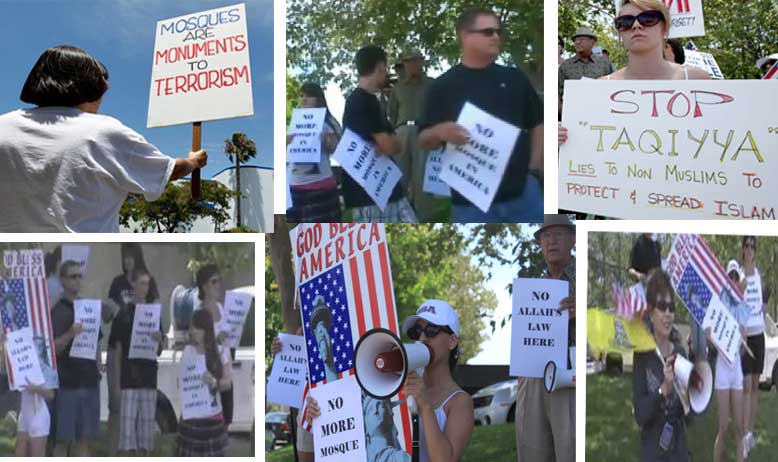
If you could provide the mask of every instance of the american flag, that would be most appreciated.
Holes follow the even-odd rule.
[[[632,317],[646,308],[645,292],[641,283],[637,283],[627,288],[625,288],[614,282],[612,289],[613,294],[616,305],[615,311],[617,315],[631,321]]]
[[[322,363],[313,347],[318,347],[309,322],[316,296],[321,295],[331,310],[332,322],[329,331],[338,359],[336,363],[338,378],[353,374],[353,348],[361,336],[367,331],[376,327],[386,328],[399,336],[399,329],[392,283],[389,255],[383,225],[361,225],[366,226],[379,226],[382,238],[378,243],[357,252],[313,278],[301,282],[298,295],[301,301],[303,326],[309,360],[309,380],[304,391],[303,408],[300,413],[301,422],[305,425],[305,403],[308,390],[328,382],[322,373]],[[403,401],[395,410],[395,424],[406,451],[411,452],[411,427],[410,414],[404,394],[400,393],[392,399]],[[299,225],[297,232],[301,232],[306,225]],[[399,410],[399,423],[396,417]]]
[[[49,353],[49,364],[51,368],[56,369],[56,361],[50,315],[48,290],[46,280],[42,278],[21,279],[14,279],[0,280],[0,298],[1,302],[0,311],[4,333],[32,325],[33,337],[39,337],[45,339]],[[14,381],[11,368],[7,367],[9,374],[9,384],[14,389]],[[46,383],[50,386],[56,386],[57,384]],[[6,357],[6,365],[8,365],[8,358]]]
[[[764,76],[763,79],[778,79],[778,62],[776,62],[768,71]]]
[[[680,283],[677,289],[677,293],[684,302],[697,323],[701,326],[708,306],[712,297],[712,292],[692,265],[688,265],[685,270],[681,278]]]

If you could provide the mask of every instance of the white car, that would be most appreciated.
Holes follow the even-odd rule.
[[[484,388],[480,390],[472,396],[474,408],[474,417],[476,425],[483,425],[502,424],[515,421],[515,416],[518,382],[516,378],[506,381],[500,382]]]
[[[765,314],[765,349],[764,368],[760,378],[760,384],[769,388],[773,386],[778,387],[778,327],[769,314]]]

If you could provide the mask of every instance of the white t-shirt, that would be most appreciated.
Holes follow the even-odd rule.
[[[751,336],[760,334],[765,331],[761,278],[757,268],[755,268],[753,275],[746,277],[747,284],[745,291],[745,302],[751,309],[750,315],[746,327],[746,335]]]
[[[164,155],[140,135],[112,117],[84,112],[77,108],[57,107],[21,109],[0,116],[0,228],[0,232],[119,232],[119,211],[129,192],[143,194],[148,201],[156,200],[162,194],[175,165],[175,159]]]

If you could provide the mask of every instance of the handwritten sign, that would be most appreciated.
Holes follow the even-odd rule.
[[[443,156],[444,147],[428,152],[427,159],[425,166],[425,170],[423,187],[423,191],[433,194],[443,196],[451,196],[450,189],[447,183],[446,183],[440,179],[440,174],[442,170]]]
[[[151,75],[151,83],[147,124],[148,128],[195,122],[253,115],[253,100],[245,5],[239,4],[162,20],[157,23]]]
[[[338,462],[346,460],[367,460],[365,446],[365,430],[362,409],[361,391],[355,377],[349,376],[334,382],[323,385],[311,390],[310,394],[319,404],[321,415],[313,421],[313,432],[316,462]]]
[[[560,301],[568,295],[568,281],[551,279],[514,278],[513,283],[513,304],[510,371],[511,376],[543,378],[547,362],[553,361],[557,364],[567,364],[568,346],[568,323],[569,315],[567,311],[558,312]]]
[[[140,304],[136,305],[130,342],[130,349],[128,354],[128,358],[156,360],[157,356],[158,343],[150,337],[153,332],[160,332],[160,322],[161,304]]]
[[[560,147],[559,208],[621,218],[702,219],[717,218],[775,219],[778,202],[778,183],[770,173],[778,166],[778,160],[769,153],[778,152],[778,124],[769,116],[755,116],[754,109],[778,105],[778,93],[771,82],[758,80],[704,81],[568,81],[566,85],[563,124],[569,131],[568,142]]]
[[[62,245],[62,262],[73,261],[79,265],[83,277],[86,277],[87,266],[90,250],[89,246],[85,245]]]
[[[326,108],[298,108],[293,110],[288,133],[295,136],[292,141],[287,147],[287,161],[297,163],[318,163],[321,159],[321,137],[323,130],[326,113]]]
[[[348,175],[361,186],[378,206],[382,210],[386,208],[388,201],[395,186],[402,176],[400,169],[389,157],[377,154],[372,144],[364,141],[360,136],[346,128],[333,156],[341,165]]]
[[[33,329],[26,327],[8,333],[6,337],[6,349],[10,368],[9,377],[14,376],[14,385],[11,389],[18,390],[29,384],[39,385],[44,383],[44,378],[33,338]]]
[[[271,372],[267,382],[266,395],[268,401],[296,408],[301,408],[303,394],[306,383],[307,360],[306,356],[305,339],[301,336],[278,333],[282,346],[281,350],[275,356]]]
[[[702,52],[694,50],[684,50],[685,60],[685,65],[702,69],[708,73],[712,79],[720,80],[724,78],[723,74],[715,59],[712,54],[706,52]]]
[[[470,137],[467,143],[459,146],[447,143],[443,157],[442,168],[439,178],[464,196],[485,213],[489,209],[499,186],[520,132],[518,128],[489,114],[470,103],[466,102],[456,122],[469,131]]]
[[[77,299],[74,303],[74,323],[80,323],[83,329],[73,340],[70,351],[70,357],[94,360],[96,357],[100,328],[101,304],[101,300],[97,299]]]
[[[224,310],[224,320],[223,327],[227,329],[227,341],[226,345],[230,348],[236,348],[239,344],[243,331],[243,327],[248,313],[252,305],[253,295],[244,292],[234,291],[227,291],[225,295]]]
[[[671,25],[668,38],[686,37],[701,36],[705,35],[705,31],[702,4],[702,0],[661,0],[668,8],[670,13]],[[624,0],[615,0],[616,11],[617,16]]]
[[[191,346],[187,346],[184,350],[179,368],[179,375],[178,386],[181,399],[181,411],[184,419],[206,418],[221,413],[221,404],[217,393],[212,394],[203,380],[203,376],[206,371],[205,354],[200,354]]]

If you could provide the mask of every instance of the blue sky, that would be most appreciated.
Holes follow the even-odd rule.
[[[99,112],[114,117],[141,134],[164,153],[174,157],[183,157],[191,150],[191,124],[147,129],[146,124],[156,21],[209,9],[241,3],[246,3],[255,116],[203,123],[203,148],[209,152],[209,163],[202,175],[207,179],[230,165],[223,151],[223,141],[236,132],[243,132],[256,142],[258,155],[250,164],[272,167],[273,95],[273,2],[269,0],[0,0],[0,15],[3,25],[0,29],[0,56],[3,67],[0,77],[0,114],[28,106],[19,100],[21,89],[32,66],[44,50],[53,46],[67,44],[81,47],[99,60],[109,69],[110,86]]]

